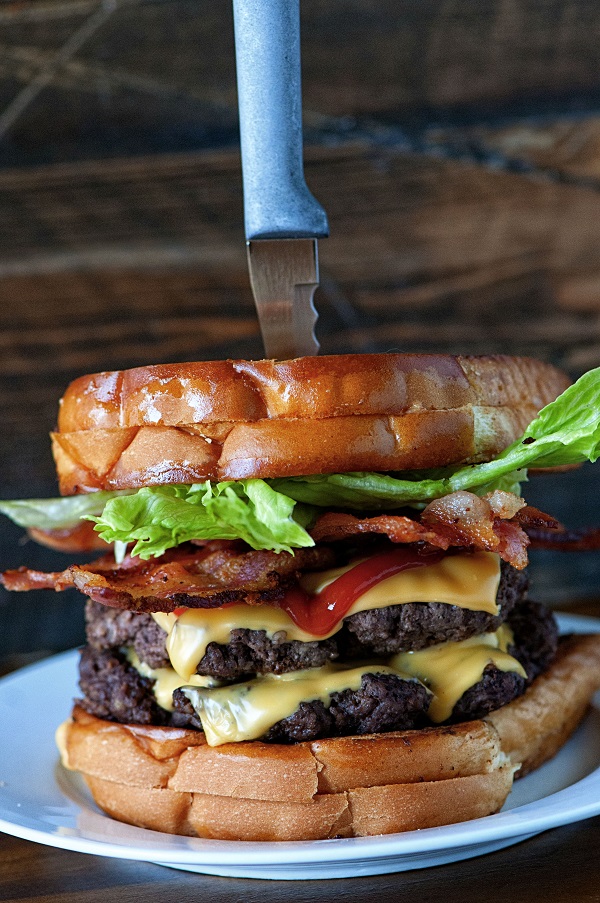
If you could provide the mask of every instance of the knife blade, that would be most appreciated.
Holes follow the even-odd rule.
[[[281,359],[317,353],[319,347],[314,334],[317,313],[312,300],[318,284],[318,262],[317,239],[329,235],[326,212],[309,191],[304,178],[300,62],[300,25],[299,0],[233,0],[244,203],[244,218],[249,270],[266,356]]]
[[[250,280],[258,315],[266,357],[282,359],[317,354],[320,348],[314,332],[317,314],[313,301],[314,293],[319,283],[317,239],[281,239],[272,240],[248,241],[247,248]]]

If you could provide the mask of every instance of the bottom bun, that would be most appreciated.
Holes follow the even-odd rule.
[[[510,792],[514,773],[527,773],[555,753],[579,722],[600,682],[600,635],[566,638],[549,672],[538,678],[523,696],[482,720],[436,728],[357,737],[334,738],[287,746],[256,741],[209,747],[201,733],[180,729],[124,725],[97,719],[76,706],[71,719],[59,728],[57,738],[64,766],[82,773],[97,804],[109,815],[124,822],[169,833],[230,840],[308,840],[393,833],[464,821],[498,812]]]
[[[227,840],[276,841],[311,840],[393,833],[441,825],[453,821],[463,821],[491,814],[502,806],[511,788],[513,769],[506,765],[489,773],[441,781],[360,788],[337,794],[317,794],[309,803],[302,803],[235,798],[197,793],[183,793],[165,789],[144,789],[89,776],[85,778],[97,804],[112,817],[139,826],[172,833]]]

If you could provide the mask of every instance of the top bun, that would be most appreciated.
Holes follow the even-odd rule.
[[[478,462],[491,458],[518,437],[540,409],[568,387],[568,377],[550,365],[531,359],[502,356],[460,357],[445,355],[380,354],[308,357],[287,361],[225,361],[151,366],[80,377],[69,386],[61,403],[57,431],[51,438],[62,494],[163,484],[354,471],[393,471]]]

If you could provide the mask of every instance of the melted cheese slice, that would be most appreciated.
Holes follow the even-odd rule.
[[[153,669],[146,663],[141,661],[133,649],[128,647],[126,654],[128,661],[141,675],[154,681],[153,692],[158,704],[167,711],[173,711],[172,695],[175,690],[188,685],[196,687],[212,687],[220,685],[218,680],[194,674],[188,680],[184,680],[174,669],[167,667]]]
[[[273,606],[240,604],[217,609],[188,609],[185,613],[178,617],[172,615],[154,614],[154,618],[169,635],[166,644],[167,652],[174,668],[180,676],[188,681],[193,676],[210,643],[227,644],[230,640],[232,631],[236,629],[265,630],[270,639],[281,637],[281,643],[296,640],[303,642],[315,641],[315,637],[297,627],[286,612]]]
[[[361,611],[414,602],[439,602],[455,605],[466,609],[497,613],[496,597],[500,579],[500,559],[495,553],[477,552],[469,554],[446,556],[435,564],[404,571],[381,581],[356,600],[345,617]],[[316,637],[297,627],[287,613],[277,607],[266,605],[252,606],[242,604],[216,609],[189,609],[179,617],[172,614],[158,613],[152,616],[168,635],[167,650],[174,669],[185,680],[191,680],[210,643],[227,644],[230,640],[231,632],[237,628],[264,630],[271,640],[308,642],[332,636],[342,627],[341,621],[328,635]],[[302,582],[304,590],[316,595],[343,573],[360,563],[355,562],[350,566],[304,576]]]
[[[487,665],[492,664],[501,671],[517,673],[526,679],[526,673],[521,664],[506,651],[513,639],[512,632],[507,625],[502,625],[496,632],[473,637],[462,641],[444,643],[419,651],[395,654],[388,664],[420,680],[432,693],[428,715],[434,723],[441,723],[449,718],[456,703],[466,691],[480,681]]]
[[[382,580],[360,597],[350,609],[348,616],[356,612],[412,602],[440,602],[470,610],[487,612],[495,615],[499,611],[496,599],[500,578],[500,558],[495,553],[477,552],[468,554],[445,556],[437,563],[424,567],[410,569]]]
[[[280,675],[264,675],[239,684],[219,686],[218,681],[195,675],[187,683],[171,668],[153,669],[141,662],[133,650],[128,650],[128,660],[142,675],[155,681],[153,690],[159,706],[172,712],[172,692],[181,686],[200,718],[209,745],[214,746],[229,742],[258,739],[279,721],[292,715],[302,702],[320,700],[325,706],[329,706],[332,694],[360,688],[363,675],[384,673],[421,683],[430,693],[429,716],[434,723],[440,723],[449,718],[456,703],[468,689],[480,681],[487,665],[494,664],[500,671],[510,671],[526,677],[523,666],[506,651],[512,640],[512,631],[504,624],[497,631],[458,642],[443,643],[414,653],[399,653],[384,663],[365,663],[354,667],[334,664]]]
[[[399,675],[395,668],[374,664],[351,668],[331,664],[319,668],[302,670],[281,675],[263,675],[250,681],[214,690],[187,688],[183,690],[199,716],[209,745],[214,746],[229,742],[237,742],[256,739],[266,733],[274,724],[294,713],[302,702],[319,700],[326,706],[330,705],[331,695],[348,689],[359,690],[364,673],[391,674],[413,680],[409,675]]]

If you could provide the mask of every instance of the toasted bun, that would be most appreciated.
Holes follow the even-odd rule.
[[[530,770],[554,754],[582,717],[593,693],[600,685],[600,639],[600,635],[569,638],[563,645],[549,673],[537,679],[527,693],[486,719],[453,726],[366,736],[330,739],[285,746],[254,741],[209,748],[201,733],[186,730],[123,725],[102,721],[75,707],[71,720],[60,727],[58,738],[64,765],[82,772],[98,805],[118,820],[165,832],[235,840],[307,840],[408,831],[476,818],[499,811],[509,793],[515,769]]]
[[[284,362],[266,361],[229,361],[156,366],[84,376],[70,384],[62,400],[57,430],[51,437],[61,490],[64,495],[101,489],[138,488],[145,485],[357,471],[392,471],[481,461],[493,456],[517,438],[539,410],[568,386],[568,377],[548,364],[526,358],[383,354],[309,357]]]

